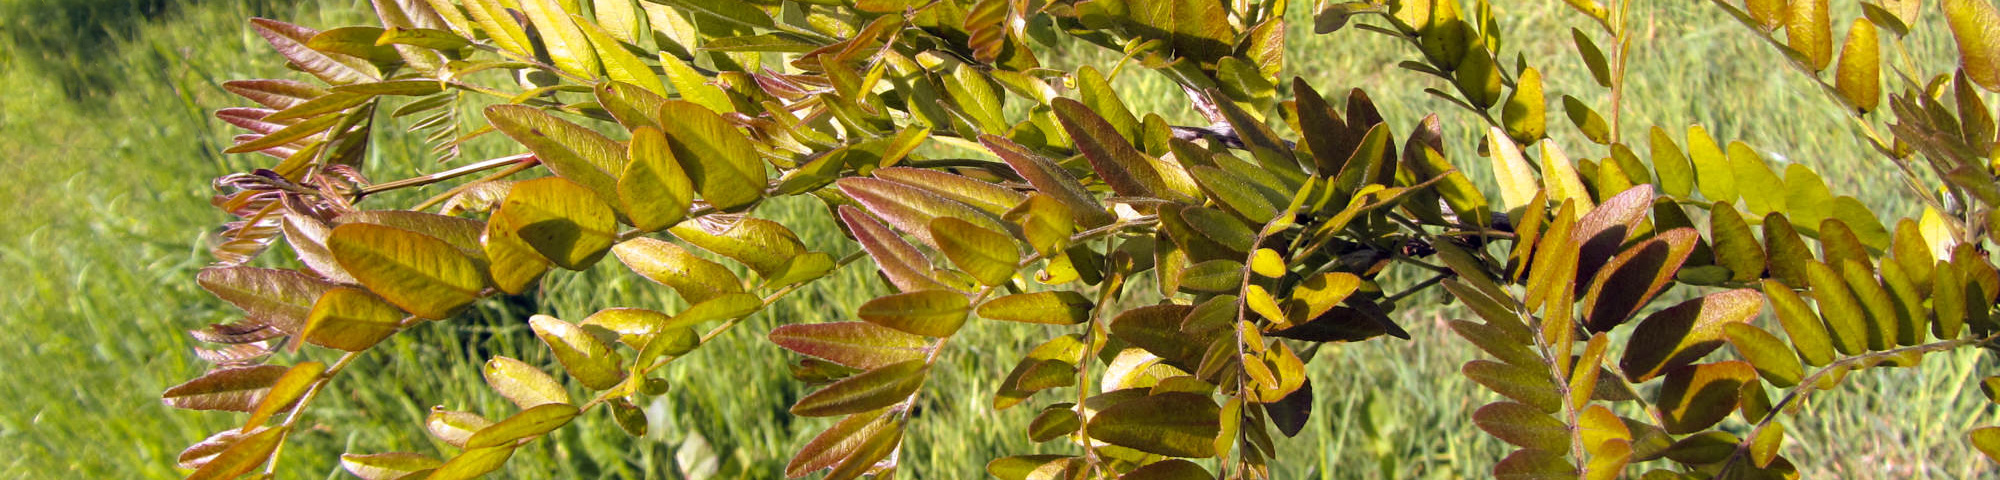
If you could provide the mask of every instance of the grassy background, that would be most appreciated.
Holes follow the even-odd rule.
[[[262,15],[320,27],[362,23],[366,1],[0,0],[0,164],[0,280],[0,400],[0,478],[170,478],[179,449],[241,418],[161,407],[156,393],[202,371],[184,330],[231,319],[231,309],[197,289],[192,275],[208,261],[204,237],[225,218],[207,205],[207,178],[267,163],[263,158],[218,155],[232,133],[208,112],[240,103],[219,89],[221,80],[287,75],[242,19]],[[881,288],[863,264],[795,295],[672,369],[673,391],[647,406],[654,424],[645,438],[626,438],[600,413],[518,453],[505,472],[512,478],[671,478],[713,470],[727,477],[774,477],[793,449],[828,423],[783,414],[804,389],[781,373],[789,356],[760,337],[775,324],[840,320]],[[1817,167],[1840,193],[1855,194],[1890,218],[1914,215],[1908,193],[1884,180],[1894,172],[1850,136],[1837,110],[1749,35],[1702,1],[1642,3],[1625,126],[1629,136],[1649,125],[1704,124],[1721,139],[1742,139],[1774,156]],[[610,262],[592,271],[553,275],[539,296],[487,301],[464,319],[435,323],[397,337],[357,364],[324,395],[285,454],[284,478],[340,478],[337,453],[403,450],[447,454],[421,431],[420,420],[432,405],[500,416],[512,410],[478,381],[478,362],[497,354],[553,365],[526,331],[518,312],[542,310],[574,321],[603,306],[673,307],[667,293]],[[1440,325],[1457,312],[1415,303],[1402,319],[1416,339],[1324,347],[1311,367],[1317,392],[1315,417],[1301,438],[1283,442],[1282,478],[1481,478],[1507,450],[1469,424],[1469,411],[1494,398],[1455,373],[1474,354]],[[1970,354],[1936,356],[1923,369],[1865,373],[1787,422],[1797,441],[1785,450],[1813,478],[1995,477],[1992,464],[1962,444],[1965,429],[1995,422],[1995,410],[1970,386],[1992,363]],[[1048,330],[989,321],[968,329],[934,382],[935,398],[911,428],[903,455],[906,478],[974,478],[986,460],[1007,453],[1068,451],[1067,445],[1030,445],[1021,433],[1033,407],[994,412],[987,408],[995,377]],[[1441,112],[1455,154],[1483,179],[1486,168],[1469,153],[1479,131],[1477,121],[1410,85],[1449,86],[1393,66],[1416,52],[1361,31],[1313,37],[1301,21],[1292,34],[1288,68],[1328,93],[1367,88],[1402,132],[1427,112]],[[1583,23],[1553,0],[1508,9],[1509,48],[1533,59],[1549,78],[1551,104],[1567,93],[1600,105],[1606,93],[1590,84],[1564,30]],[[1170,83],[1135,69],[1116,80],[1133,108],[1187,120],[1193,116]],[[841,255],[853,249],[810,203],[782,202],[762,214],[785,219],[813,244]],[[412,140],[389,134],[377,147],[378,176],[435,170]],[[1911,46],[1935,65],[1949,60],[1949,37],[1930,31]],[[1573,136],[1560,138],[1574,156],[1603,156]],[[1105,61],[1099,52],[1065,52],[1069,62]],[[1854,5],[1842,4],[1835,18],[1854,18]],[[504,153],[473,148],[468,159]]]

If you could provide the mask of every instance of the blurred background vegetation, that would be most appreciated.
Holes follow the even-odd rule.
[[[201,371],[185,330],[232,319],[233,310],[196,287],[193,274],[208,262],[206,239],[225,217],[208,206],[208,178],[269,163],[264,157],[219,155],[233,133],[209,112],[242,103],[219,88],[222,80],[290,75],[243,20],[259,15],[322,28],[368,22],[366,1],[184,0],[0,0],[0,256],[0,452],[0,478],[173,478],[179,449],[241,419],[232,415],[172,411],[157,400],[158,392]],[[672,368],[673,390],[647,406],[654,425],[644,438],[628,438],[600,414],[516,454],[504,476],[519,478],[775,478],[792,450],[827,423],[784,414],[804,388],[786,376],[787,354],[761,338],[775,324],[840,320],[883,287],[863,264],[803,291]],[[1885,181],[1892,169],[1853,138],[1836,108],[1711,4],[1641,1],[1625,128],[1630,134],[1657,123],[1677,133],[1689,123],[1703,124],[1720,139],[1743,139],[1775,159],[1817,167],[1839,193],[1856,194],[1888,220],[1916,214],[1909,192]],[[495,354],[553,365],[525,327],[525,312],[547,312],[573,321],[609,305],[677,309],[666,292],[607,261],[592,271],[552,275],[536,295],[489,301],[464,317],[402,334],[352,368],[316,406],[286,453],[281,478],[341,478],[336,456],[341,452],[438,451],[420,425],[431,405],[498,414],[506,404],[479,381],[479,362]],[[1324,348],[1311,366],[1320,411],[1300,438],[1282,442],[1281,478],[1483,478],[1506,449],[1471,426],[1469,410],[1492,399],[1456,373],[1473,352],[1438,324],[1459,313],[1433,297],[1407,303],[1411,339]],[[1992,464],[1965,445],[1963,431],[1996,420],[1996,409],[1972,387],[1994,362],[1971,353],[1931,358],[1924,368],[1875,373],[1817,400],[1793,420],[1788,453],[1810,478],[1980,478],[1997,476]],[[934,383],[902,456],[904,478],[974,478],[1001,452],[1067,451],[1067,444],[1030,445],[1021,432],[1033,408],[990,411],[990,391],[1018,355],[1050,333],[1022,323],[982,322]],[[1453,157],[1482,179],[1487,173],[1473,151],[1478,122],[1420,90],[1437,80],[1394,67],[1412,48],[1355,31],[1314,37],[1303,11],[1312,2],[1296,1],[1287,68],[1328,93],[1367,88],[1395,127],[1406,132],[1425,112],[1441,112]],[[1552,103],[1565,94],[1603,103],[1569,44],[1568,26],[1583,24],[1558,2],[1500,2],[1509,47],[1546,73]],[[1133,108],[1189,123],[1196,117],[1170,81],[1134,68],[1116,80]],[[444,168],[427,157],[419,139],[389,133],[377,139],[372,168],[377,181]],[[819,206],[791,201],[762,210],[838,256],[852,250]],[[1919,33],[1910,48],[1925,59],[1951,61],[1948,34]],[[1055,51],[1058,65],[1108,64],[1116,58],[1087,46]],[[1566,128],[1551,129],[1574,156],[1600,156]],[[465,151],[470,160],[512,153],[483,143]],[[1855,2],[1837,2],[1836,19],[1858,16]]]

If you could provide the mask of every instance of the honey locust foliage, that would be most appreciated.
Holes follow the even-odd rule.
[[[194,331],[215,369],[162,394],[172,407],[249,412],[246,424],[193,445],[179,459],[191,478],[228,478],[275,470],[278,447],[346,365],[385,338],[428,321],[448,321],[479,298],[530,292],[551,269],[583,269],[610,258],[686,300],[678,313],[611,306],[577,321],[537,314],[529,325],[563,367],[558,373],[500,356],[484,365],[485,378],[517,411],[433,411],[424,427],[456,453],[347,453],[341,464],[358,478],[471,478],[501,468],[517,447],[601,409],[637,436],[647,423],[637,402],[665,391],[661,371],[798,288],[865,257],[894,289],[838,321],[780,325],[768,339],[804,356],[793,373],[818,387],[789,413],[840,419],[797,450],[786,476],[891,477],[907,424],[930,397],[926,381],[959,332],[997,321],[1040,324],[1048,337],[1004,374],[992,407],[1040,409],[1027,435],[1064,453],[992,458],[986,470],[998,478],[1268,478],[1276,434],[1294,435],[1315,418],[1306,367],[1324,344],[1407,336],[1394,313],[1414,293],[1440,287],[1473,315],[1450,328],[1491,357],[1464,364],[1463,373],[1503,397],[1471,415],[1477,427],[1517,447],[1492,473],[1513,478],[1795,478],[1782,448],[1789,415],[1857,369],[1919,365],[1928,353],[1995,345],[2000,273],[1987,252],[2000,200],[1991,91],[2000,87],[2000,16],[1986,0],[1863,2],[1865,14],[1834,30],[1825,0],[1711,2],[1742,23],[1741,41],[1766,43],[1852,114],[1855,127],[1928,208],[1889,227],[1852,197],[1836,196],[1809,166],[1774,167],[1751,146],[1692,127],[1628,132],[1619,112],[1630,50],[1672,46],[1637,44],[1627,29],[1628,2],[1574,0],[1576,53],[1605,92],[1561,97],[1562,115],[1587,144],[1557,146],[1538,64],[1570,59],[1507,59],[1499,7],[1482,0],[1316,2],[1307,10],[1318,34],[1390,36],[1408,46],[1402,68],[1443,81],[1427,91],[1484,123],[1480,147],[1447,149],[1441,120],[1386,119],[1360,88],[1330,98],[1284,66],[1285,0],[373,0],[381,24],[319,30],[261,18],[250,24],[302,76],[226,83],[256,105],[217,113],[247,131],[229,151],[271,155],[273,166],[223,177],[214,203],[235,216],[199,284],[244,311],[241,320]],[[390,127],[422,132],[454,169],[380,184],[368,180],[370,135]],[[862,252],[839,259],[757,212],[767,198],[808,195],[822,202]],[[1124,72],[1170,78],[1210,126],[1173,126],[1158,112],[1133,112],[1107,79]],[[1883,41],[1900,42],[1923,22],[1945,22],[1960,54],[1954,70],[1884,72]],[[1125,58],[1109,69],[1051,67],[1052,44],[1104,47]],[[366,204],[378,192],[452,185],[411,207]],[[519,154],[462,163],[459,146],[488,137]],[[297,255],[295,269],[247,266],[279,240]],[[1982,451],[2000,454],[2000,428],[1979,427],[1966,438]],[[1460,167],[1485,162],[1498,186],[1482,190]],[[1670,290],[1688,301],[1655,306]]]

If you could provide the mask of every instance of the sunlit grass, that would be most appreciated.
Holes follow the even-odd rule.
[[[207,112],[238,103],[217,87],[222,80],[287,74],[241,19],[260,14],[324,27],[359,22],[366,1],[280,7],[278,2],[191,2],[160,17],[127,22],[85,54],[46,55],[11,47],[0,58],[0,153],[0,198],[8,199],[0,236],[0,329],[0,398],[9,399],[0,426],[0,478],[168,478],[180,448],[240,420],[240,416],[174,411],[159,404],[156,393],[201,372],[185,330],[231,319],[232,311],[194,286],[192,275],[208,261],[203,235],[225,219],[206,204],[208,177],[252,167],[268,159],[216,154],[232,133]],[[761,338],[775,324],[841,320],[883,287],[864,261],[783,301],[668,370],[673,390],[645,407],[654,420],[646,437],[629,439],[599,412],[516,454],[506,472],[513,478],[673,478],[712,460],[724,477],[775,478],[791,451],[830,422],[788,416],[784,409],[807,390],[784,374],[789,355]],[[484,301],[465,318],[426,324],[379,347],[332,385],[284,455],[283,478],[337,478],[340,451],[449,453],[421,431],[421,419],[433,405],[499,416],[513,408],[479,381],[479,363],[498,354],[554,368],[521,321],[526,312],[547,312],[573,321],[606,306],[676,308],[666,291],[607,262],[587,272],[554,274],[535,295]],[[1311,365],[1317,408],[1301,438],[1285,441],[1279,478],[1482,478],[1507,449],[1470,425],[1468,413],[1494,397],[1456,374],[1475,353],[1440,325],[1457,312],[1419,295],[1401,319],[1415,338],[1322,347]],[[1913,215],[1910,193],[1879,180],[1894,172],[1851,135],[1837,110],[1748,34],[1703,3],[1644,4],[1625,122],[1628,136],[1656,123],[1676,133],[1688,122],[1822,171],[1838,193],[1857,195],[1888,218]],[[1962,444],[1962,431],[1994,422],[1994,408],[1970,385],[1993,366],[1975,353],[1932,358],[1925,369],[1862,374],[1812,403],[1789,425],[1799,441],[1785,451],[1813,478],[1987,477],[1992,464]],[[1070,451],[1065,444],[1030,445],[1021,431],[1039,403],[993,413],[989,403],[996,379],[1028,348],[1055,332],[1043,327],[975,321],[947,355],[902,453],[906,478],[976,478],[985,461],[1003,454]],[[1332,96],[1356,87],[1367,89],[1400,133],[1430,111],[1442,114],[1452,154],[1482,178],[1486,167],[1471,152],[1480,129],[1472,117],[1410,85],[1447,86],[1394,66],[1415,54],[1410,47],[1357,31],[1312,37],[1303,22],[1293,27],[1287,68]],[[1601,107],[1607,94],[1589,81],[1568,45],[1567,26],[1583,24],[1555,1],[1520,7],[1504,24],[1515,47],[1548,74],[1551,103],[1568,93]],[[1117,82],[1131,106],[1186,123],[1196,118],[1176,89],[1151,72],[1128,67]],[[853,249],[814,202],[790,200],[759,211],[794,226],[809,244],[841,255]],[[380,178],[436,169],[415,139],[389,134],[379,142]],[[26,12],[50,2],[0,0],[6,28],[72,28],[33,22]],[[63,71],[106,72],[104,88],[67,88]],[[1912,48],[1945,62],[1949,42],[1934,34]],[[1577,156],[1604,156],[1569,134],[1556,137]],[[1072,50],[1065,61],[1111,62],[1115,56]],[[134,2],[101,0],[93,8],[126,8]],[[67,63],[29,65],[27,56]],[[507,153],[474,149],[467,158]],[[1550,130],[1568,132],[1557,116]]]

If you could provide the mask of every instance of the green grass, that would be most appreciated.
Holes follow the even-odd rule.
[[[170,478],[179,448],[241,420],[239,416],[178,411],[161,406],[156,393],[201,372],[185,330],[231,319],[232,311],[194,286],[193,274],[209,261],[204,237],[226,218],[206,204],[209,178],[262,165],[269,159],[217,154],[232,133],[207,112],[239,103],[217,87],[222,80],[287,74],[241,20],[257,14],[323,27],[361,22],[366,2],[323,3],[133,0],[0,0],[0,86],[1,196],[8,204],[0,232],[0,330],[0,398],[8,399],[0,424],[0,478]],[[807,390],[783,374],[788,355],[761,337],[776,324],[840,320],[882,288],[864,262],[802,291],[669,369],[673,390],[646,407],[654,422],[645,438],[626,438],[599,412],[514,456],[508,478],[674,478],[712,458],[725,477],[774,478],[791,451],[829,423],[785,415],[785,408]],[[432,405],[503,416],[511,407],[479,382],[478,364],[493,355],[510,355],[546,367],[554,364],[524,329],[523,312],[547,312],[573,321],[607,306],[674,308],[670,294],[609,262],[589,271],[553,275],[537,295],[483,302],[464,318],[429,324],[381,345],[334,384],[284,454],[283,478],[338,478],[337,453],[403,450],[443,455],[446,450],[421,432],[420,421]],[[1641,2],[1643,11],[1625,124],[1630,135],[1649,125],[1704,124],[1722,140],[1738,139],[1820,170],[1840,193],[1855,194],[1890,218],[1915,215],[1909,193],[1882,180],[1895,171],[1857,142],[1835,108],[1749,35],[1706,4]],[[1307,432],[1282,444],[1281,478],[1482,478],[1507,449],[1469,424],[1468,412],[1495,397],[1455,374],[1474,353],[1440,325],[1458,313],[1418,297],[1402,319],[1415,340],[1326,346],[1311,364],[1317,407]],[[1813,478],[1993,478],[1992,463],[1962,444],[1965,429],[1995,423],[1995,409],[1969,385],[1994,369],[1991,361],[1968,353],[1931,358],[1924,369],[1865,373],[1812,403],[1787,426],[1799,441],[1785,450]],[[1068,451],[1063,444],[1030,445],[1021,433],[1035,405],[990,412],[994,378],[1051,330],[1026,325],[975,323],[954,346],[929,391],[936,392],[911,427],[903,457],[905,478],[975,478],[986,459],[1009,453]],[[1470,153],[1480,130],[1474,119],[1409,85],[1449,86],[1394,67],[1413,50],[1359,31],[1316,37],[1295,25],[1287,68],[1329,93],[1364,87],[1403,132],[1426,112],[1441,112],[1453,154],[1483,179],[1486,168]],[[1569,49],[1567,27],[1583,23],[1552,0],[1524,7],[1504,23],[1514,45],[1548,74],[1551,102],[1569,93],[1601,107],[1606,92],[1591,84]],[[1132,68],[1117,79],[1128,103],[1185,122],[1194,117],[1177,91],[1156,75]],[[840,254],[852,251],[817,205],[786,200],[760,212],[794,225],[810,244]],[[378,177],[439,169],[426,161],[416,140],[389,134],[378,144]],[[1948,62],[1949,40],[1933,32],[1912,49]],[[1558,137],[1574,156],[1603,156],[1573,136]],[[1073,61],[1110,61],[1102,52],[1064,52]],[[468,159],[503,153],[489,145],[466,152]]]

